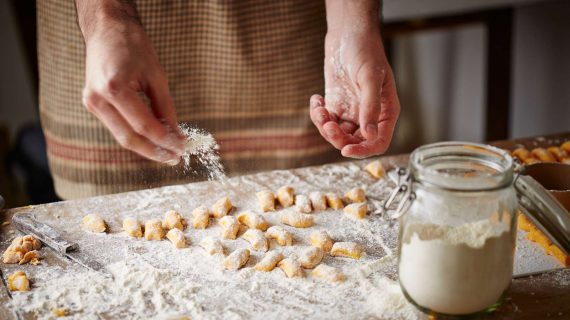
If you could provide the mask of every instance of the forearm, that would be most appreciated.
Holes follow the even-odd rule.
[[[108,27],[119,27],[124,28],[130,26],[140,27],[141,23],[133,0],[75,0],[79,26],[86,42],[90,39],[93,34],[99,30],[102,30]]]
[[[333,32],[340,31],[347,28],[351,31],[360,31],[370,29],[379,30],[380,24],[380,16],[381,0],[326,0],[327,22],[328,32]]]

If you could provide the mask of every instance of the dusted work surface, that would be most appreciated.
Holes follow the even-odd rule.
[[[264,254],[252,250],[252,257],[243,270],[222,271],[221,257],[208,255],[197,244],[206,236],[220,237],[216,219],[212,219],[210,227],[204,230],[186,229],[185,233],[190,243],[189,249],[174,249],[168,241],[150,241],[129,238],[121,231],[123,217],[132,216],[144,221],[153,218],[161,219],[167,210],[175,209],[191,220],[190,211],[200,205],[209,206],[220,197],[229,196],[238,208],[231,215],[246,209],[258,211],[254,193],[263,189],[275,190],[284,185],[292,185],[298,194],[308,194],[312,191],[334,191],[341,194],[354,187],[363,187],[368,195],[385,200],[394,184],[387,178],[375,180],[361,169],[369,160],[284,171],[276,171],[233,178],[224,186],[217,182],[205,182],[8,210],[6,216],[29,211],[39,220],[61,230],[68,239],[77,242],[82,250],[106,265],[112,277],[85,269],[55,255],[45,247],[40,252],[45,258],[40,265],[2,265],[4,277],[18,269],[24,270],[32,281],[32,290],[28,293],[14,293],[14,302],[2,303],[4,308],[18,309],[27,318],[48,318],[53,308],[68,308],[70,316],[78,319],[155,318],[167,319],[172,316],[187,315],[194,319],[326,318],[331,319],[353,318],[408,319],[425,318],[404,300],[397,283],[397,228],[387,230],[378,216],[370,216],[360,221],[348,219],[342,212],[330,209],[314,213],[315,226],[307,229],[286,228],[294,234],[294,246],[281,248],[271,242],[271,250],[281,249],[286,256],[299,253],[301,248],[309,245],[309,234],[315,230],[326,229],[335,241],[353,241],[362,244],[367,255],[358,260],[325,256],[323,263],[337,267],[347,275],[344,283],[333,284],[312,278],[308,269],[305,278],[288,279],[279,268],[269,273],[258,272],[251,268]],[[549,316],[563,318],[570,315],[570,270],[562,270],[538,276],[514,280],[509,297],[499,312],[491,317],[498,318],[535,319]],[[90,234],[80,229],[81,218],[88,213],[98,213],[109,223],[109,234]],[[554,263],[552,259],[536,250],[517,252],[517,268],[544,260]],[[244,239],[222,240],[227,254],[238,248],[250,248]],[[381,157],[387,169],[406,164],[407,156]],[[14,235],[12,226],[5,226],[3,234],[3,250]],[[280,225],[278,212],[262,213],[271,225]]]

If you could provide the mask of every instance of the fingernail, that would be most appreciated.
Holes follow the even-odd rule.
[[[375,137],[377,136],[377,126],[374,124],[369,124],[366,126],[366,130],[368,133],[369,134]]]
[[[179,158],[181,157],[176,157],[176,158],[165,161],[166,164],[171,166],[175,166],[179,164],[181,159]]]

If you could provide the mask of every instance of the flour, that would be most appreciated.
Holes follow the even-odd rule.
[[[192,170],[192,158],[194,157],[207,171],[208,180],[216,180],[225,178],[224,168],[221,162],[221,159],[218,152],[219,150],[219,146],[212,134],[202,129],[190,127],[186,124],[180,124],[179,127],[180,131],[185,135],[187,140],[186,151],[182,156],[185,171],[188,172]]]
[[[472,223],[468,223],[455,227],[445,225],[425,224],[409,224],[404,231],[399,268],[399,275],[402,286],[413,300],[422,307],[444,314],[461,315],[482,311],[497,302],[510,285],[513,269],[513,258],[514,240],[508,228],[508,224],[494,223],[487,219]]]

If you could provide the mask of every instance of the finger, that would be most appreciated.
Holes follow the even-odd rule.
[[[175,165],[180,162],[180,157],[162,148],[158,147],[142,136],[138,134],[132,129],[128,123],[113,106],[106,102],[101,101],[95,106],[91,106],[88,108],[96,117],[100,119],[103,123],[110,131],[120,145],[124,148],[132,151],[144,157],[155,161],[169,163],[167,164]]]
[[[357,129],[358,129],[358,125],[350,121],[341,121],[339,125],[344,132],[348,134],[354,134]]]
[[[359,79],[361,90],[361,98],[359,120],[360,125],[363,136],[368,140],[373,140],[377,138],[378,134],[378,129],[377,125],[381,111],[381,106],[382,86],[384,78],[385,70],[379,70],[369,67],[362,71],[362,79]]]
[[[165,124],[176,134],[183,137],[178,129],[178,122],[173,100],[170,93],[166,76],[162,75],[154,78],[147,90],[147,93],[151,102],[151,106],[156,118],[160,119]]]
[[[345,146],[349,144],[356,144],[362,142],[360,140],[349,134],[348,134],[341,129],[338,123],[330,121],[323,125],[324,133],[325,138],[336,148],[340,150]]]
[[[388,147],[392,139],[395,128],[400,112],[400,105],[398,97],[393,74],[391,70],[389,70],[383,87],[381,102],[381,111],[378,124],[378,142],[380,149],[387,150]]]
[[[365,140],[360,143],[356,144],[350,144],[343,147],[341,151],[341,154],[346,157],[357,158],[363,158],[375,155],[382,154],[386,150],[376,141]]]
[[[177,136],[172,134],[155,116],[139,97],[135,91],[131,90],[123,90],[112,95],[109,95],[109,101],[118,111],[134,130],[138,134],[146,138],[156,145],[168,150],[176,154],[181,155],[184,153],[185,141]]]
[[[310,99],[310,118],[317,128],[320,134],[326,139],[323,127],[324,123],[331,121],[329,112],[324,107],[324,99],[319,95],[313,95]]]

